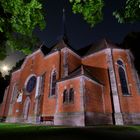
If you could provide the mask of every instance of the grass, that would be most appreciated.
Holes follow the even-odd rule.
[[[25,139],[44,140],[64,140],[62,139],[69,140],[87,140],[88,138],[91,139],[95,140],[96,139],[103,139],[116,140],[114,139],[121,140],[125,140],[123,139],[130,140],[140,140],[140,126],[100,126],[80,127],[74,127],[48,126],[42,126],[27,124],[14,124],[4,123],[0,123],[0,138],[6,139],[8,138],[21,140]]]

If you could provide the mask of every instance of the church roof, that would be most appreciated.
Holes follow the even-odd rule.
[[[99,80],[94,77],[88,68],[84,65],[80,65],[79,67],[70,73],[69,74],[67,77],[61,79],[60,81],[66,80],[72,78],[82,75],[84,75],[91,79],[91,80],[95,81],[100,84],[102,84]]]
[[[41,50],[45,56],[46,55],[47,55],[54,52],[62,49],[66,47],[70,49],[74,52],[80,56],[86,56],[102,50],[108,48],[120,48],[120,46],[112,43],[112,42],[106,39],[99,40],[98,42],[94,43],[91,44],[86,47],[76,50],[73,48],[71,46],[66,38],[67,37],[61,36],[59,38],[58,37],[54,43],[53,41],[53,45],[52,43],[51,48],[49,48],[44,45],[41,46]]]
[[[43,43],[43,45],[41,45],[40,49],[43,54],[46,55],[50,52],[50,48],[46,47]]]
[[[51,46],[51,48],[48,48],[48,47],[44,45],[40,47],[42,52],[43,52],[44,55],[47,55],[59,50],[60,50],[66,47],[68,48],[77,54],[78,54],[76,50],[71,47],[71,46],[65,37],[61,36],[54,42],[53,43]]]
[[[96,52],[102,50],[106,48],[116,48],[117,46],[115,45],[110,41],[106,39],[103,39],[97,42],[98,43],[93,43],[89,45],[88,46],[81,49],[77,50],[71,47],[68,36],[67,32],[66,23],[66,16],[65,12],[66,14],[65,8],[63,8],[62,17],[62,34],[55,39],[55,41],[52,41],[54,42],[50,44],[50,48],[49,46],[45,48],[46,47],[41,47],[41,50],[45,56],[46,55],[62,49],[66,47],[70,49],[76,53],[81,56],[86,56]]]
[[[110,40],[104,39],[100,40],[98,42],[94,43],[91,44],[86,47],[83,48],[76,51],[82,56],[86,56],[93,53],[100,51],[107,48],[119,48],[117,45],[113,44]]]

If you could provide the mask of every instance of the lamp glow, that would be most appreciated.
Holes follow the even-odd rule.
[[[9,70],[8,66],[4,65],[2,68],[3,71],[6,72]]]

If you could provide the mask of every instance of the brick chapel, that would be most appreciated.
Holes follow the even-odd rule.
[[[140,124],[140,86],[139,77],[134,66],[134,58],[130,50],[120,48],[116,45],[104,39],[95,44],[93,44],[85,48],[76,51],[71,48],[63,38],[58,41],[48,50],[43,44],[39,49],[28,56],[26,58],[20,69],[12,73],[11,81],[5,92],[3,102],[0,107],[0,115],[4,118],[6,122],[13,122],[28,123],[52,125],[66,125],[79,126],[111,124],[119,125],[130,124]]]

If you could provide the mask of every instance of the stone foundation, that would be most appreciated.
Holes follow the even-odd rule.
[[[27,120],[24,120],[25,123],[29,123],[36,124],[37,122],[36,121],[36,117],[34,116],[29,116]]]
[[[115,125],[123,125],[124,124],[123,120],[122,113],[118,112],[120,113],[113,113],[113,116],[115,120]]]
[[[100,113],[90,112],[86,112],[86,116],[85,119],[86,117],[85,121],[86,125],[102,125],[109,124],[113,124],[112,115],[111,113]]]
[[[112,114],[110,113],[99,113],[87,112],[86,111],[85,116],[83,112],[78,112],[80,113],[60,113],[55,115],[54,117],[54,121],[51,121],[41,122],[38,120],[40,119],[33,116],[29,116],[28,119],[29,120],[23,120],[23,117],[8,117],[6,118],[6,122],[15,123],[27,123],[49,125],[57,125],[74,126],[83,126],[88,125],[86,126],[93,125],[102,125],[113,124]],[[124,125],[134,124],[135,125],[140,125],[140,113],[122,113],[123,121]]]
[[[60,113],[55,115],[54,118],[54,125],[59,125],[74,126],[85,126],[85,117],[83,112],[76,112],[78,113],[74,112],[76,113]]]
[[[122,113],[124,122],[124,124],[131,124],[140,125],[140,113]]]
[[[23,118],[21,117],[7,117],[6,120],[6,122],[15,123],[22,123],[23,122]]]
[[[36,119],[37,118],[33,116],[29,116],[28,119],[29,120],[24,120],[23,117],[8,117],[6,118],[6,122],[17,123],[29,123],[36,124],[37,123]]]

